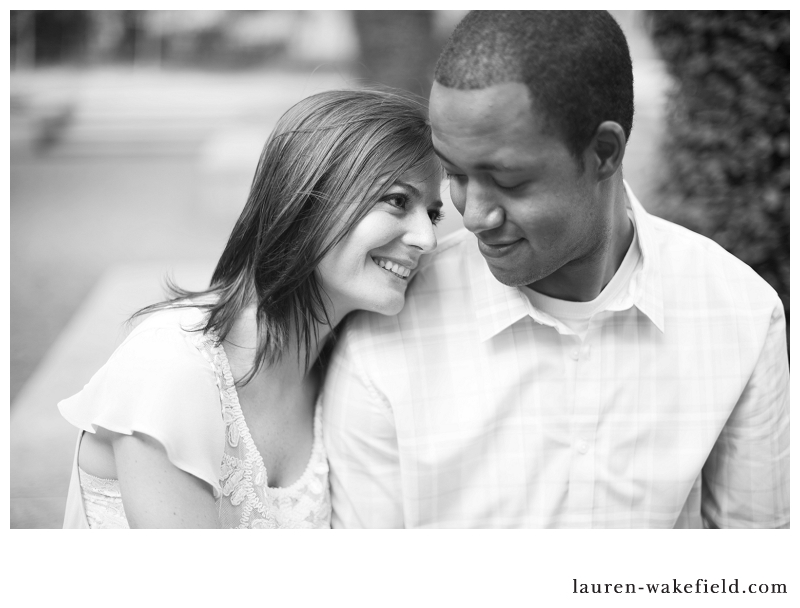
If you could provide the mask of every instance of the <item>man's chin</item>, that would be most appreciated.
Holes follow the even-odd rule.
[[[529,273],[523,273],[515,268],[508,268],[502,265],[496,264],[495,260],[485,258],[488,268],[497,281],[509,287],[517,287],[527,285],[536,281],[535,275]]]

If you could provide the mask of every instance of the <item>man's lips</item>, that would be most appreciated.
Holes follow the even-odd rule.
[[[519,239],[511,241],[485,242],[479,238],[478,240],[480,252],[486,257],[497,258],[502,257],[513,251],[523,240]]]

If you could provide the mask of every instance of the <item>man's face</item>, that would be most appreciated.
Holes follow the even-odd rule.
[[[544,119],[534,113],[527,87],[521,83],[505,83],[478,90],[456,90],[435,83],[431,92],[430,109],[434,146],[450,179],[451,198],[464,219],[465,226],[478,237],[480,250],[494,276],[502,283],[513,286],[537,284],[536,289],[552,295],[569,292],[570,277],[603,247],[610,229],[610,219],[600,203],[593,163],[587,161],[585,171],[558,135],[543,129]],[[583,160],[592,160],[588,148]]]

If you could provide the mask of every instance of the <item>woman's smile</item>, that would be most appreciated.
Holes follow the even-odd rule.
[[[383,257],[372,256],[372,261],[381,268],[389,272],[396,277],[403,280],[407,280],[416,264],[409,263],[405,264]]]

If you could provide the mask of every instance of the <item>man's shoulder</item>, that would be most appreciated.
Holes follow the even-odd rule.
[[[733,299],[741,301],[736,294],[736,290],[747,289],[747,297],[761,302],[770,301],[774,302],[778,297],[776,291],[748,265],[713,240],[676,223],[651,215],[650,220],[659,254],[660,263],[665,280],[695,277],[705,281],[708,288],[727,294]]]
[[[468,307],[472,299],[473,277],[487,270],[485,262],[478,249],[476,237],[464,228],[448,235],[441,240],[436,251],[423,257],[416,274],[412,279],[407,290],[404,308],[398,316],[399,324],[415,324],[422,318],[428,320],[451,319],[454,313],[454,308]]]
[[[436,263],[442,263],[438,260],[446,259],[458,253],[459,249],[469,244],[474,244],[475,240],[475,236],[465,228],[461,228],[439,239],[435,250],[431,253],[423,255],[420,262],[420,269]]]
[[[388,344],[407,339],[418,330],[428,328],[440,328],[446,325],[451,325],[461,317],[470,315],[472,297],[470,276],[476,264],[485,264],[477,248],[474,236],[466,230],[460,230],[442,238],[435,251],[423,257],[408,287],[403,309],[398,315],[388,316],[370,312],[360,311],[351,315],[340,332],[340,340],[349,343],[358,343],[360,348]]]

